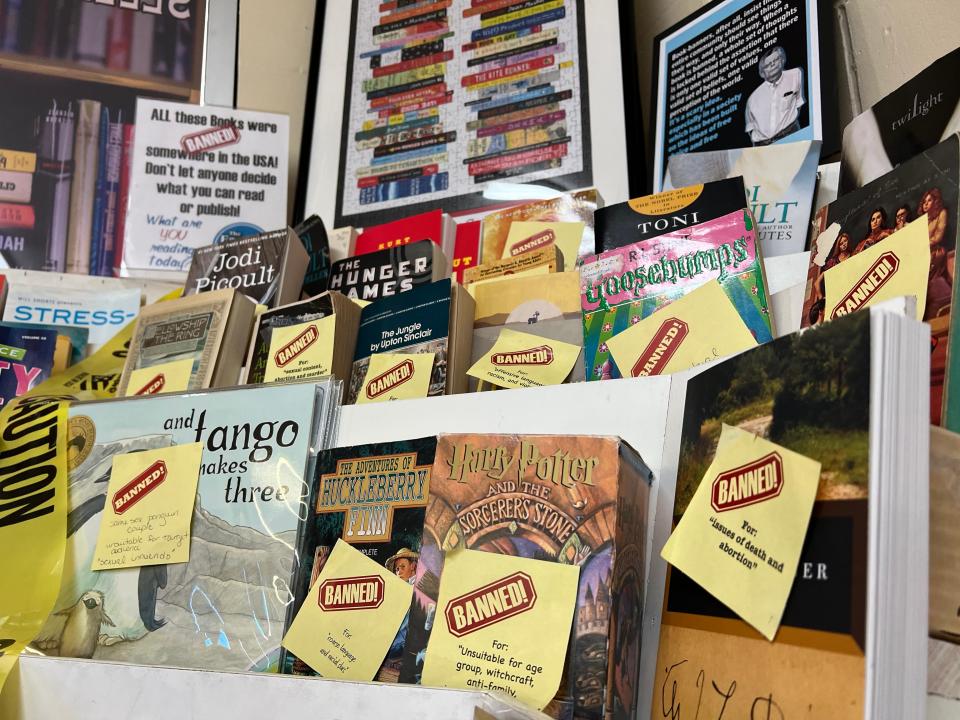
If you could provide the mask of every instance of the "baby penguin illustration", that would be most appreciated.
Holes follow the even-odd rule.
[[[81,658],[92,658],[99,642],[101,625],[115,626],[105,610],[103,592],[90,590],[83,593],[75,604],[53,614],[64,619],[62,625],[58,623],[52,627],[48,626],[53,632],[45,637],[38,637],[34,644],[39,649],[49,655],[54,656]],[[59,627],[59,633],[52,628]]]

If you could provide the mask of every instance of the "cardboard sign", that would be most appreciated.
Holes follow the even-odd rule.
[[[756,340],[717,281],[712,280],[642,320],[638,320],[633,326],[606,341],[614,360],[625,376],[640,377],[674,373],[757,346]]]
[[[518,221],[511,224],[503,252],[502,258],[510,258],[554,244],[561,250],[565,269],[571,270],[576,267],[579,250],[585,227],[584,222],[552,222]]]
[[[927,219],[925,215],[880,242],[831,268],[824,273],[826,300],[825,319],[835,319],[891,298],[910,295],[916,297],[916,320],[923,320],[925,307],[930,264],[930,250]]]
[[[127,387],[126,396],[162,394],[166,393],[181,392],[188,390],[194,363],[192,357],[180,360],[137,369],[132,371]]]
[[[344,541],[338,540],[323,569],[309,592],[282,642],[284,646],[324,677],[351,680],[368,681],[374,678],[409,609],[413,591],[412,586]]]
[[[562,384],[579,358],[581,347],[549,338],[515,331],[505,328],[500,333],[491,350],[484,355],[467,371],[468,375],[504,388],[523,388]]]
[[[185,562],[189,561],[191,524],[198,483],[203,443],[190,443],[148,451],[115,455],[106,494],[106,501],[92,564],[93,571]]]
[[[771,641],[776,634],[796,572],[820,478],[820,463],[735,427],[723,425],[715,457],[673,533],[662,550],[662,557],[696,582]]]
[[[275,328],[272,332],[263,382],[291,381],[327,375],[331,374],[333,362],[336,314],[321,319],[285,327]]]
[[[497,692],[539,709],[544,708],[556,694],[560,684],[576,599],[580,568],[576,566],[471,550],[459,550],[446,553],[433,630],[427,646],[422,681],[426,685]]]
[[[124,235],[121,275],[184,281],[194,249],[229,239],[256,234],[285,225],[287,205],[289,118],[285,115],[210,107],[141,98],[137,100],[135,141],[131,166],[130,198]]]
[[[369,365],[361,388],[355,403],[360,404],[392,400],[423,398],[428,396],[431,376],[435,359],[435,353],[402,354],[398,353],[376,353],[371,355]]]

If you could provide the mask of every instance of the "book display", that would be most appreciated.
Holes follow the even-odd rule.
[[[315,716],[441,720],[925,719],[940,705],[960,711],[960,534],[960,361],[955,260],[960,224],[960,95],[954,85],[960,49],[866,91],[869,55],[849,40],[860,11],[821,0],[713,0],[681,20],[679,5],[573,0],[359,0],[254,9],[246,0],[0,0],[0,405],[0,719]],[[255,74],[250,40],[274,54]],[[293,50],[313,34],[309,73]],[[254,75],[271,86],[245,107]],[[214,89],[224,66],[244,83]],[[275,30],[282,15],[304,33]],[[292,103],[286,75],[302,75]],[[837,102],[838,76],[853,94]]]

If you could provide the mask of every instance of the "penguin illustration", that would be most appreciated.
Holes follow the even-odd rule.
[[[101,625],[115,626],[105,610],[103,593],[93,590],[88,590],[71,606],[53,614],[59,618],[63,618],[63,623],[57,634],[38,638],[34,645],[49,655],[91,659],[99,643]]]

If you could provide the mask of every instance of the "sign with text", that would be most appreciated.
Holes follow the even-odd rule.
[[[570,374],[580,354],[581,348],[570,343],[504,328],[500,333],[493,347],[467,371],[468,375],[504,388],[523,388],[562,384]]]
[[[286,224],[288,168],[289,120],[286,115],[208,107],[140,98],[137,105],[135,143],[132,161],[129,207],[126,218],[121,274],[182,281],[190,265],[193,249],[228,239],[256,234]]]

